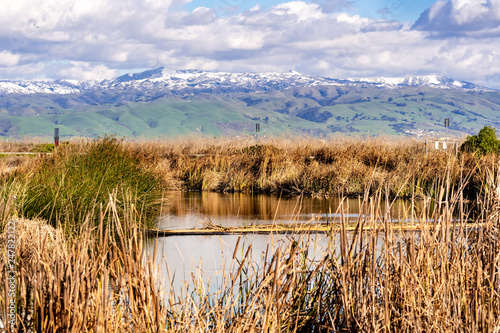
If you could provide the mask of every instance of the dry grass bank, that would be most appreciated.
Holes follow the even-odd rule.
[[[318,194],[341,193],[362,193],[364,198],[355,232],[348,231],[346,218],[332,227],[329,244],[318,257],[311,258],[308,253],[310,241],[291,238],[288,243],[274,250],[269,249],[260,259],[252,256],[251,246],[243,248],[237,245],[232,256],[233,262],[215,293],[211,293],[200,277],[193,274],[192,286],[179,293],[166,292],[160,283],[156,258],[147,258],[144,249],[144,236],[138,232],[145,216],[137,213],[136,196],[123,196],[111,185],[103,202],[82,207],[77,220],[71,210],[68,216],[81,223],[77,233],[68,233],[60,214],[55,215],[55,228],[42,221],[22,219],[25,194],[34,183],[25,182],[23,167],[8,175],[0,189],[0,243],[0,314],[8,309],[9,279],[9,221],[16,221],[15,300],[19,332],[58,332],[206,332],[339,332],[343,331],[438,332],[479,332],[500,330],[500,207],[498,162],[495,156],[477,158],[472,155],[454,156],[436,153],[424,158],[415,141],[391,142],[373,140],[333,142],[302,140],[248,142],[195,139],[182,142],[124,142],[118,151],[133,157],[134,165],[163,176],[165,181],[199,184],[209,183],[209,174],[220,173],[214,190],[280,190],[287,188],[301,192]],[[430,197],[417,217],[410,209],[407,219],[423,221],[416,232],[405,232],[386,215],[384,205],[390,205],[389,195],[415,197],[419,192]],[[473,217],[464,209],[465,191],[473,187],[479,210]],[[30,160],[48,170],[53,165],[66,160],[56,154],[42,161]],[[59,187],[67,186],[66,177],[56,178]],[[91,166],[103,160],[90,154]],[[72,164],[61,163],[67,176]],[[452,219],[452,212],[462,212],[458,219]],[[356,183],[362,190],[347,190]],[[237,182],[243,176],[247,183]]]
[[[416,232],[405,232],[388,220],[378,198],[365,197],[356,232],[347,231],[345,221],[333,227],[329,244],[318,257],[308,255],[311,239],[290,238],[289,242],[258,257],[252,256],[252,248],[237,245],[233,253],[227,253],[233,260],[216,292],[210,292],[200,276],[193,274],[191,286],[178,293],[166,292],[159,283],[157,262],[167,263],[145,255],[143,235],[137,233],[137,215],[129,208],[123,215],[117,211],[114,198],[103,208],[100,225],[92,228],[89,222],[78,237],[64,236],[62,232],[37,221],[17,220],[17,241],[20,245],[16,265],[16,296],[19,331],[58,332],[114,332],[118,331],[151,332],[291,332],[389,331],[394,332],[491,332],[500,329],[500,238],[498,200],[494,191],[483,198],[487,226],[475,228],[465,224],[468,215],[452,221],[450,212],[461,202],[461,192],[447,198],[445,188],[438,190],[439,201],[434,202],[437,208],[425,210],[417,217],[408,212],[408,219],[427,219]],[[0,281],[7,281],[6,245],[2,243],[0,266]],[[6,309],[8,287],[5,283],[0,290],[0,308]]]
[[[39,144],[41,143],[36,140],[28,139],[24,139],[22,140],[0,140],[0,152],[29,152],[33,149]]]
[[[280,194],[285,193],[324,196],[340,195],[351,196],[362,195],[367,187],[374,191],[380,189],[389,196],[418,197],[428,196],[437,183],[449,183],[456,191],[464,179],[470,179],[466,194],[473,199],[485,178],[484,170],[498,161],[493,155],[479,157],[473,154],[465,153],[455,157],[453,147],[446,152],[438,151],[429,146],[429,154],[425,154],[424,142],[406,138],[332,138],[326,141],[312,138],[265,138],[257,140],[253,138],[208,138],[193,137],[178,139],[168,139],[153,141],[124,141],[120,143],[121,147],[140,162],[142,168],[161,178],[165,189],[177,189],[201,191],[236,192],[254,192]],[[0,159],[0,174],[3,169],[3,178],[17,169],[21,173],[26,173],[43,159],[38,158],[5,157]],[[62,149],[74,151],[83,151],[89,140],[74,140]],[[30,160],[36,160],[26,168],[18,168]]]
[[[131,149],[151,160],[162,163],[157,165],[157,170],[170,186],[189,190],[258,192],[279,194],[284,193],[315,195],[362,195],[366,188],[380,189],[391,196],[427,196],[438,182],[448,182],[456,189],[460,188],[460,183],[464,178],[471,177],[471,188],[482,182],[484,169],[497,161],[492,155],[479,158],[472,154],[461,154],[458,158],[454,156],[452,147],[447,153],[429,148],[429,154],[425,155],[424,142],[411,139],[379,138],[373,139],[333,138],[328,141],[310,138],[298,139],[287,138],[261,139],[257,141],[252,138],[232,139],[203,139],[194,137],[189,139],[138,142],[129,142]]]

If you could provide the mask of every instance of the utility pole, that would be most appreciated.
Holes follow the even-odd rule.
[[[54,131],[54,144],[56,148],[59,144],[59,128],[55,128]]]

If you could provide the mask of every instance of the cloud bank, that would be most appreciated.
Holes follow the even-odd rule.
[[[424,12],[416,22],[401,22],[393,20],[382,9],[384,20],[376,14],[371,17],[361,17],[340,12],[340,8],[348,6],[353,2],[340,0],[290,1],[265,9],[257,7],[239,14],[220,17],[214,9],[200,7],[190,12],[181,9],[186,0],[123,0],[119,2],[108,0],[18,0],[0,8],[0,79],[39,78],[97,79],[112,77],[127,71],[163,66],[170,69],[194,69],[237,72],[287,71],[294,70],[309,74],[337,77],[425,75],[429,73],[462,79],[500,88],[500,55],[495,46],[500,44],[500,1],[462,0],[438,1]]]
[[[500,0],[493,0],[489,1],[483,0],[452,0],[450,1],[438,1],[423,13],[413,26],[414,29],[431,32],[432,36],[441,38],[452,37],[489,37],[500,36]]]

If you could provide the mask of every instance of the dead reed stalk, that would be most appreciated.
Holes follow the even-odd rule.
[[[16,260],[16,308],[19,332],[163,332],[344,332],[390,332],[491,332],[500,330],[500,239],[498,219],[498,161],[490,156],[476,160],[465,156],[458,159],[436,154],[423,162],[413,161],[413,150],[376,143],[331,146],[304,141],[293,145],[260,143],[255,145],[204,146],[205,151],[216,154],[200,158],[181,155],[195,151],[198,147],[163,147],[151,155],[143,150],[144,161],[159,157],[171,162],[171,171],[186,182],[216,184],[218,189],[281,188],[285,185],[303,192],[320,193],[321,189],[339,190],[352,193],[362,190],[361,209],[354,233],[348,230],[344,203],[339,207],[342,217],[340,224],[333,224],[327,243],[320,255],[311,255],[310,247],[316,245],[311,237],[291,236],[285,246],[267,249],[261,256],[253,257],[251,246],[244,248],[242,256],[238,244],[222,281],[215,292],[205,284],[202,275],[193,273],[192,284],[180,292],[166,292],[159,284],[156,249],[149,258],[144,251],[144,238],[138,231],[141,221],[132,196],[123,196],[118,209],[116,191],[99,207],[98,224],[89,215],[76,234],[62,236],[60,229],[46,227],[40,222],[19,224],[18,239],[22,244]],[[425,195],[424,208],[417,213],[410,204],[406,219],[418,226],[415,231],[406,231],[393,221],[387,209],[398,195],[409,196]],[[2,224],[20,212],[13,197],[24,190],[14,181],[5,184],[2,190]],[[474,211],[467,210],[463,200],[472,183],[476,198]],[[4,250],[0,249],[0,281],[6,281],[7,263]],[[0,287],[0,309],[6,309],[7,287]],[[217,181],[206,179],[209,171],[218,176]],[[141,150],[131,144],[130,151],[139,154]]]
[[[16,302],[19,332],[113,332],[118,331],[157,332],[163,331],[165,327],[166,310],[162,303],[161,289],[158,283],[156,267],[151,264],[154,258],[146,265],[140,264],[146,261],[142,249],[143,237],[137,232],[135,211],[130,210],[120,219],[115,203],[116,197],[111,197],[107,206],[102,209],[100,224],[93,228],[90,218],[78,238],[63,238],[61,230],[57,230],[43,223],[20,220],[16,223],[17,242],[18,242]],[[2,259],[0,263],[0,278],[3,282],[6,278],[6,253],[2,252]],[[6,297],[2,297],[0,306],[4,306]]]

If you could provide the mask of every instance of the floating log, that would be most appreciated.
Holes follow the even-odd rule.
[[[327,228],[271,228],[267,229],[263,228],[238,228],[216,229],[190,229],[168,230],[160,230],[148,229],[143,231],[149,236],[159,237],[176,236],[202,236],[225,235],[257,234],[287,234],[310,233],[327,233],[331,231],[331,227]]]
[[[187,229],[170,230],[148,229],[142,229],[149,237],[187,236],[203,236],[226,235],[259,234],[315,234],[336,232],[341,228],[341,224],[323,224],[295,225],[281,225],[265,225],[234,227],[227,227],[217,226],[209,228]],[[427,228],[443,227],[439,224],[435,225],[432,223],[402,223],[393,225],[394,230],[416,231]],[[346,226],[346,230],[351,232],[356,230],[357,226],[353,225]],[[364,232],[373,230],[372,225],[363,225]],[[473,223],[468,228],[480,227],[478,223]],[[383,230],[383,225],[377,223],[376,228]]]

